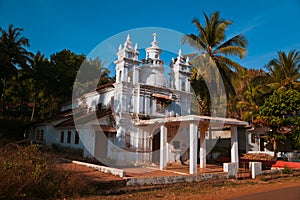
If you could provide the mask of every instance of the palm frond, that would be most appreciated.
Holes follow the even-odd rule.
[[[228,56],[239,56],[241,60],[243,58],[244,58],[247,53],[247,49],[237,46],[229,46],[221,48],[220,48],[213,53],[221,53]]]
[[[203,50],[206,49],[206,45],[205,44],[200,38],[193,34],[188,34],[190,35],[184,35],[182,39],[182,44],[185,44],[186,42],[191,46],[199,50]]]
[[[240,34],[238,35],[237,35],[228,40],[216,48],[216,49],[220,49],[228,46],[237,46],[241,47],[246,48],[248,44],[248,42],[245,36]]]
[[[241,66],[241,65],[234,61],[226,57],[222,56],[218,56],[218,58],[217,56],[218,62],[222,63],[231,69],[234,69],[239,72],[244,71],[244,67]]]

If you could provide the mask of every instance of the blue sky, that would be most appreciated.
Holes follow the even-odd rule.
[[[16,27],[24,28],[23,36],[29,38],[31,46],[28,50],[35,52],[39,50],[48,57],[51,54],[66,48],[77,53],[89,54],[99,43],[116,34],[131,29],[143,27],[160,27],[175,30],[185,34],[192,33],[196,33],[196,29],[191,22],[194,17],[198,18],[203,22],[203,11],[209,14],[217,10],[221,12],[221,17],[232,20],[234,24],[229,27],[227,34],[228,37],[241,33],[245,34],[249,41],[248,54],[246,58],[239,62],[246,67],[251,68],[262,68],[268,61],[276,56],[276,52],[283,50],[288,51],[292,49],[300,50],[300,0],[288,0],[284,1],[276,0],[253,0],[249,1],[235,0],[186,0],[182,1],[178,0],[160,0],[142,1],[138,0],[126,1],[101,1],[91,0],[81,1],[75,0],[71,1],[55,0],[50,1],[36,0],[21,1],[13,0],[0,0],[0,27],[7,29],[8,24],[12,24]]]

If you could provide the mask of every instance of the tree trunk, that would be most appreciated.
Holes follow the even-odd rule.
[[[33,107],[30,121],[33,121],[35,112],[36,102],[36,98],[34,97]]]
[[[273,140],[273,145],[274,157],[272,158],[277,159],[277,142],[274,138]]]

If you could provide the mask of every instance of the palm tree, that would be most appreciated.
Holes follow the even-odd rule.
[[[272,88],[274,90],[278,90],[299,89],[300,87],[300,56],[299,52],[295,50],[291,50],[287,55],[284,51],[277,52],[278,59],[277,57],[273,59],[267,64],[266,69],[268,70],[269,82],[268,86]]]
[[[1,84],[0,99],[1,99],[5,85],[6,80],[17,74],[18,69],[19,67],[24,68],[28,68],[28,62],[30,58],[31,53],[26,50],[25,47],[29,47],[29,41],[26,37],[21,37],[21,34],[23,30],[22,28],[14,28],[13,25],[9,25],[8,29],[7,31],[1,28],[0,29],[1,36],[0,39],[0,74]]]
[[[203,13],[205,18],[206,26],[202,25],[199,20],[195,18],[192,22],[195,25],[199,32],[198,34],[188,34],[183,37],[182,42],[187,43],[198,50],[203,54],[209,55],[211,61],[215,64],[224,83],[225,88],[230,96],[234,96],[235,92],[234,88],[231,82],[231,77],[233,74],[233,72],[243,71],[244,69],[241,65],[226,56],[237,56],[241,59],[244,58],[247,53],[247,41],[246,37],[240,34],[233,37],[228,40],[226,38],[225,32],[229,26],[233,23],[229,20],[221,19],[219,12],[214,12],[210,17]],[[194,65],[197,67],[198,71],[204,70],[196,63],[204,56],[199,56],[194,59]]]
[[[33,55],[31,60],[30,63],[31,69],[30,71],[25,78],[31,79],[30,83],[31,83],[32,92],[33,108],[31,114],[30,121],[34,121],[35,111],[37,106],[38,100],[38,95],[40,91],[44,90],[47,84],[46,80],[48,80],[48,76],[50,76],[48,69],[50,65],[50,63],[46,57],[39,51],[34,55]],[[50,94],[49,96],[46,98],[50,98]]]
[[[239,74],[241,75],[237,81],[234,81],[234,85],[236,89],[237,93],[237,102],[236,107],[240,116],[238,117],[243,120],[252,122],[255,115],[259,112],[259,108],[264,102],[265,97],[268,96],[264,93],[264,89],[263,86],[265,85],[267,76],[265,72],[262,70],[250,69],[246,69],[243,73]]]

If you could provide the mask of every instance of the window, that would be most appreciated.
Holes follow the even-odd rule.
[[[60,136],[60,142],[63,143],[64,143],[64,131],[61,131],[61,136],[60,134],[61,138]]]
[[[36,140],[43,141],[44,139],[43,135],[44,137],[44,131],[42,130],[37,130],[36,139]]]
[[[122,71],[120,69],[119,74],[119,82],[123,81],[122,80]]]
[[[127,148],[129,148],[131,146],[130,141],[130,133],[127,132],[125,135],[125,143]]]
[[[255,143],[256,135],[257,134],[251,134],[251,143]]]
[[[165,111],[165,102],[164,104],[163,100],[159,99],[156,99],[156,112],[160,113],[164,113]]]
[[[67,143],[71,143],[71,131],[68,131],[67,138]]]
[[[185,81],[182,81],[182,91],[185,91],[185,85],[186,87]]]
[[[100,111],[102,110],[102,103],[98,103],[96,107],[97,110]]]
[[[75,139],[74,143],[77,144],[79,144],[79,132],[77,131],[75,131]]]

